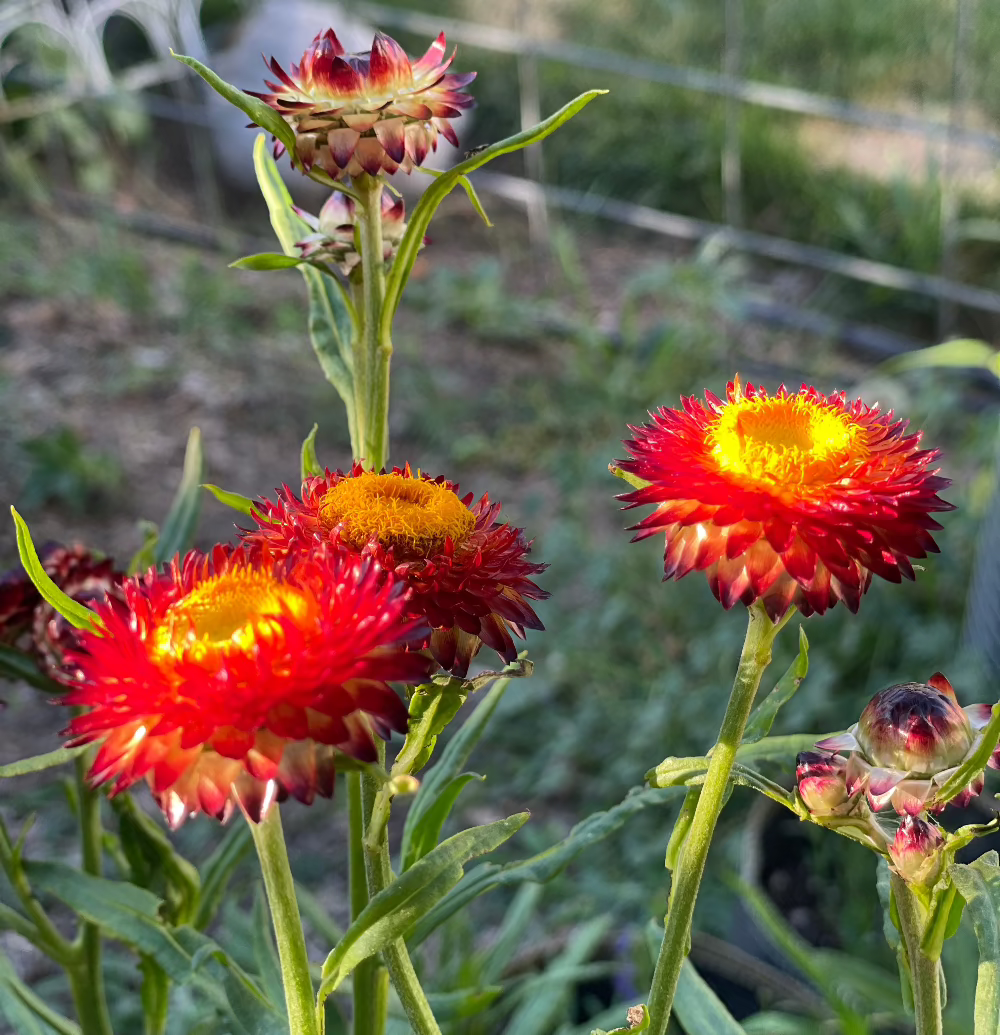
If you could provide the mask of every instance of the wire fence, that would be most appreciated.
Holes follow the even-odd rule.
[[[734,250],[872,285],[931,297],[939,303],[939,333],[944,337],[954,326],[957,307],[1000,315],[1000,293],[957,280],[956,248],[960,240],[958,153],[967,148],[1000,159],[1000,134],[969,126],[970,72],[969,50],[983,0],[954,0],[951,85],[946,120],[884,110],[809,91],[750,79],[741,75],[748,41],[744,0],[724,0],[724,34],[717,72],[659,62],[562,40],[543,38],[531,29],[531,4],[523,1],[517,11],[518,28],[505,28],[371,3],[352,4],[351,13],[384,27],[424,35],[445,31],[452,42],[515,57],[519,63],[517,87],[522,124],[530,124],[540,113],[538,62],[556,62],[725,99],[725,127],[720,158],[725,222],[711,222],[588,193],[543,185],[542,149],[531,149],[526,178],[485,172],[476,174],[477,183],[483,188],[526,205],[534,236],[546,234],[546,211],[550,206],[590,214],[673,238],[700,241],[712,236]],[[934,169],[940,200],[940,267],[936,275],[746,229],[743,224],[742,142],[741,117],[747,105],[887,132],[911,134],[941,146],[943,158]],[[183,79],[191,73],[169,56],[172,48],[207,56],[199,21],[201,0],[8,0],[0,11],[0,55],[5,39],[30,23],[43,27],[75,57],[64,85],[51,93],[11,100],[0,96],[0,124],[42,114],[65,104]],[[132,19],[145,34],[155,58],[116,76],[109,66],[103,41],[108,20],[117,15]],[[144,103],[157,115],[202,123],[197,103],[143,94]]]

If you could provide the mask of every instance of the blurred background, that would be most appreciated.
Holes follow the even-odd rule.
[[[178,482],[188,427],[201,427],[210,481],[252,497],[297,480],[299,443],[317,420],[319,460],[336,469],[351,460],[342,410],[308,348],[305,291],[299,275],[228,270],[236,256],[275,248],[249,159],[255,133],[168,52],[193,54],[241,88],[262,88],[261,50],[286,66],[328,25],[354,50],[368,49],[376,25],[417,56],[442,28],[457,47],[456,71],[478,70],[475,111],[458,124],[468,150],[512,134],[592,86],[612,91],[544,143],[472,176],[495,225],[488,230],[458,193],[440,210],[399,318],[393,376],[392,455],[503,501],[507,518],[533,536],[552,598],[538,609],[548,629],[528,640],[536,674],[511,686],[472,765],[489,779],[468,789],[456,820],[483,822],[528,807],[533,820],[504,851],[513,859],[547,848],[587,814],[614,806],[664,755],[701,753],[713,742],[744,634],[743,612],[724,613],[699,577],[664,585],[657,540],[631,546],[607,466],[647,409],[710,389],[721,394],[734,372],[769,389],[806,382],[895,408],[942,450],[955,505],[916,585],[873,584],[858,618],[840,608],[804,623],[812,647],[809,679],[781,714],[775,732],[843,730],[878,688],[946,671],[964,703],[996,700],[1000,659],[1000,501],[996,500],[997,377],[980,368],[906,369],[905,356],[949,337],[996,341],[1000,324],[1000,0],[551,0],[430,0],[391,7],[282,0],[2,0],[0,21],[0,498],[19,507],[37,538],[82,543],[126,563],[143,542],[143,520],[161,521]],[[738,791],[725,814],[699,905],[693,959],[752,1033],[837,1032],[846,1021],[832,1004],[840,995],[872,1031],[907,1032],[868,852]],[[663,851],[679,799],[667,793],[545,885],[491,893],[424,943],[419,963],[431,989],[450,994],[449,1035],[576,1035],[619,1023],[649,985],[646,921],[665,910]],[[314,938],[347,917],[342,802],[286,810],[298,875],[315,896]],[[0,763],[56,746],[64,717],[30,688],[9,684],[0,725]],[[52,781],[5,783],[2,810],[14,823],[39,810],[33,844],[69,846],[73,827]],[[976,943],[966,931],[948,944],[950,1035],[971,1032]],[[247,910],[227,909],[218,937],[254,967]],[[232,512],[205,500],[198,545],[231,538]],[[216,847],[221,828],[201,820],[181,833],[195,859]],[[51,978],[13,935],[0,942],[39,989]],[[135,972],[121,968],[120,1031],[135,1031]],[[826,985],[794,962],[809,945],[830,953]],[[171,1031],[190,1032],[200,1007],[180,992]],[[794,621],[764,682],[775,681],[795,653]],[[995,808],[988,792],[962,819],[985,821]],[[15,563],[13,528],[1,528],[0,561]],[[315,213],[324,197],[299,182],[295,196]],[[248,861],[237,891],[252,898],[255,877]]]

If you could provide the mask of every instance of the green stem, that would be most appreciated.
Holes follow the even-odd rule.
[[[371,956],[358,964],[353,974],[353,1035],[382,1035],[386,1028],[388,1007],[388,973],[376,956]],[[364,845],[365,827],[360,772],[346,773],[349,814],[349,883],[352,921],[356,919],[368,902],[368,892],[366,872],[366,854]]]
[[[290,1030],[297,1035],[319,1035],[313,989],[304,937],[278,806],[274,805],[261,823],[248,821],[259,858],[277,944]]]
[[[749,608],[748,630],[728,705],[717,742],[711,753],[710,762],[688,833],[677,859],[663,939],[647,1004],[650,1017],[649,1035],[666,1035],[680,971],[689,950],[692,920],[697,896],[714,830],[725,799],[733,765],[763,673],[771,661],[771,648],[778,631],[791,616],[791,612],[775,626],[758,601]]]
[[[84,921],[77,939],[81,954],[79,962],[68,970],[68,974],[79,1021],[84,1031],[96,1035],[111,1035],[112,1029],[105,994],[102,961],[102,937],[100,929],[96,924]],[[85,873],[99,877],[103,876],[102,853],[103,830],[100,813],[100,794],[91,789],[86,780],[88,764],[84,756],[79,756],[75,761],[82,854],[82,868]]]
[[[442,1035],[414,969],[404,942],[401,938],[386,945],[382,952],[391,980],[415,1035]],[[389,886],[393,878],[390,867],[387,831],[383,826],[376,852],[366,851],[366,867],[369,895],[372,897]],[[365,815],[372,815],[380,788],[378,780],[366,772],[362,777],[363,805]],[[378,743],[379,764],[385,766],[385,745]]]
[[[385,263],[383,257],[383,242],[381,204],[383,184],[380,178],[363,174],[352,181],[361,202],[358,224],[361,236],[363,300],[361,337],[355,344],[354,365],[355,394],[358,429],[361,437],[359,457],[368,468],[378,471],[387,463],[389,450],[388,433],[389,371],[393,348],[389,335],[380,333],[385,294]]]
[[[890,880],[909,967],[914,1003],[916,1035],[943,1035],[941,984],[939,974],[940,962],[929,958],[920,948],[927,922],[927,913],[917,896],[907,883],[895,874],[890,874]]]

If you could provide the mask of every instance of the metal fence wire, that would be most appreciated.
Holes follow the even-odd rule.
[[[956,307],[1000,315],[1000,292],[960,282],[955,256],[959,241],[960,189],[957,156],[970,150],[1000,159],[1000,134],[970,124],[971,75],[970,51],[977,26],[995,0],[950,0],[952,74],[944,119],[862,105],[838,97],[748,78],[742,74],[748,48],[747,0],[721,0],[722,26],[719,72],[638,58],[634,55],[553,38],[532,30],[538,3],[521,0],[508,10],[512,28],[369,3],[352,4],[349,13],[383,27],[431,37],[444,30],[452,42],[518,59],[517,92],[522,123],[528,124],[540,114],[538,63],[554,62],[723,99],[726,114],[720,161],[724,220],[713,222],[587,192],[544,186],[541,148],[532,149],[526,162],[527,178],[482,171],[474,177],[482,188],[526,205],[533,235],[544,235],[547,206],[598,216],[673,238],[698,242],[713,237],[736,251],[937,300],[941,335],[953,329]],[[744,228],[741,119],[748,105],[893,134],[910,134],[940,149],[941,159],[932,170],[940,203],[940,266],[937,273],[928,273]],[[74,56],[61,89],[26,98],[6,99],[0,87],[0,126],[68,104],[187,78],[191,73],[168,56],[171,48],[208,58],[199,23],[203,0],[6,0],[0,8],[0,52],[10,35],[30,24],[41,27]],[[115,15],[132,19],[145,34],[154,58],[116,75],[109,66],[103,43],[107,22]],[[156,114],[199,122],[198,108],[145,93],[143,103]],[[339,10],[331,5],[330,18],[335,22]]]

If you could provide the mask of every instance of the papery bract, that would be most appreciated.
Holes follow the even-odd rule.
[[[272,56],[268,66],[277,81],[266,81],[272,93],[247,92],[273,107],[295,131],[297,157],[306,171],[317,165],[335,179],[410,170],[423,163],[429,151],[436,150],[439,134],[457,147],[459,142],[451,122],[475,103],[464,91],[476,73],[454,74],[447,71],[455,56],[445,57],[446,41],[442,32],[419,61],[411,62],[398,43],[381,32],[375,34],[371,51],[347,54],[331,28],[317,35],[300,60],[286,72]],[[276,155],[284,148],[277,144]]]
[[[915,578],[910,560],[938,550],[930,532],[941,527],[929,514],[954,508],[936,494],[950,483],[932,469],[939,452],[919,449],[920,434],[906,435],[907,423],[838,392],[828,397],[805,385],[795,394],[781,386],[774,396],[737,378],[728,385],[725,401],[706,391],[706,402],[683,397],[681,410],[660,409],[649,424],[631,428],[636,436],[625,444],[631,456],[617,466],[649,484],[620,497],[630,508],[650,503],[656,509],[636,525],[636,540],[665,533],[664,578],[679,578],[693,571],[704,571],[714,594],[726,608],[760,600],[774,621],[796,606],[804,615],[824,612],[840,600],[856,613],[873,573],[893,582]]]
[[[103,603],[96,608],[107,632],[81,634],[80,650],[67,658],[76,668],[74,688],[65,700],[82,710],[69,725],[70,744],[100,743],[89,777],[94,785],[112,782],[112,793],[119,793],[145,777],[172,827],[201,810],[224,821],[237,801],[252,820],[259,821],[274,802],[289,794],[306,803],[333,792],[337,750],[368,762],[377,758],[372,737],[407,728],[407,708],[387,682],[418,682],[428,675],[428,659],[405,648],[426,638],[424,622],[405,617],[407,590],[398,580],[385,578],[375,562],[320,544],[308,556],[276,562],[262,552],[251,558],[245,550],[219,545],[207,555],[192,552],[162,575],[153,571],[124,583],[125,612]]]
[[[285,485],[276,501],[264,500],[253,515],[261,527],[244,535],[246,542],[279,555],[310,549],[316,542],[335,541],[360,555],[373,556],[382,568],[404,581],[411,590],[407,613],[425,618],[434,631],[426,641],[439,665],[462,678],[483,642],[509,663],[517,659],[513,635],[523,638],[525,628],[541,630],[542,624],[528,602],[549,596],[530,579],[547,566],[526,560],[531,546],[520,529],[498,522],[499,506],[484,495],[477,503],[471,493],[460,497],[456,483],[411,471],[409,465],[376,475],[356,463],[348,475],[339,471],[306,479],[300,499]]]
[[[908,883],[924,885],[932,885],[939,876],[943,860],[941,851],[946,839],[940,828],[934,823],[919,817],[907,815],[903,817],[894,839],[888,847],[888,852],[894,871]]]

